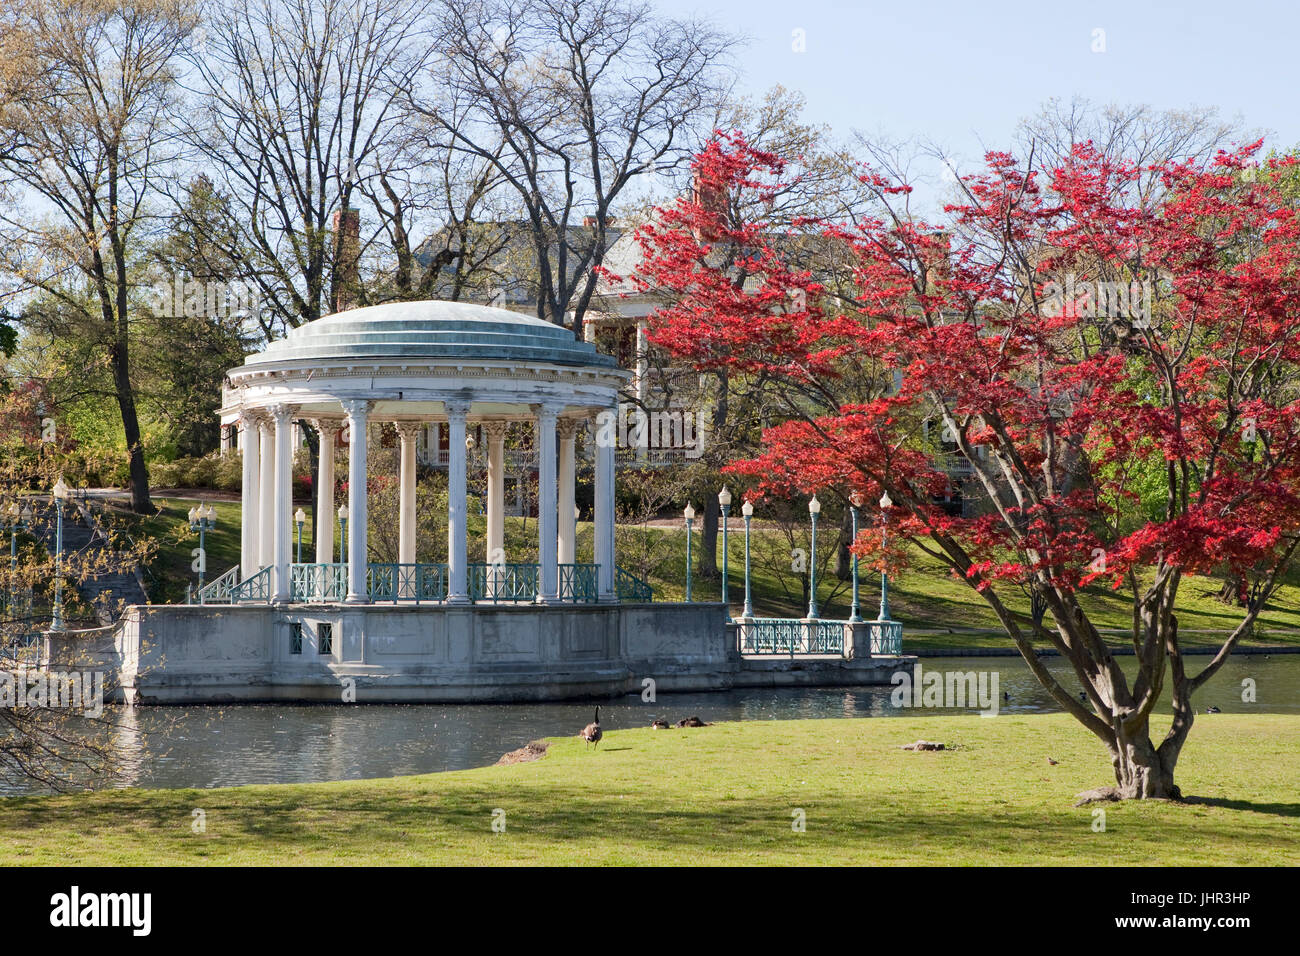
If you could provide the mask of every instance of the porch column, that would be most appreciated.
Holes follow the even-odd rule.
[[[259,569],[274,565],[274,554],[275,455],[274,422],[270,415],[264,415],[259,420],[260,466],[259,519]]]
[[[448,491],[448,585],[447,604],[469,603],[466,512],[467,478],[466,419],[471,403],[467,401],[447,401],[445,405],[448,418],[449,440]]]
[[[485,423],[484,429],[487,437],[487,503],[486,526],[486,560],[488,564],[501,564],[506,562],[504,547],[504,441],[507,429],[507,422],[494,421]]]
[[[373,403],[363,400],[349,400],[341,402],[349,431],[348,520],[348,533],[347,603],[369,603],[367,577],[368,563],[367,508],[366,494],[368,481],[367,440],[368,415]]]
[[[273,574],[273,600],[277,603],[286,603],[290,600],[291,590],[290,567],[291,559],[292,471],[293,452],[292,435],[292,408],[284,404],[277,404],[271,408],[274,424],[275,462],[273,517],[273,553],[275,570]]]
[[[559,564],[573,564],[576,560],[576,528],[575,505],[576,466],[575,457],[576,435],[578,420],[570,418],[561,418],[556,425],[559,442],[558,535],[558,550],[557,559]]]
[[[417,422],[396,422],[396,427],[400,440],[399,544],[398,561],[403,564],[414,564],[416,560],[416,444],[422,425]]]
[[[317,495],[315,508],[316,514],[316,551],[315,561],[319,564],[328,564],[333,562],[333,548],[335,519],[334,491],[335,477],[335,446],[338,423],[332,420],[319,419],[311,421],[319,436],[319,458]]]
[[[240,425],[243,451],[241,491],[241,580],[249,578],[259,570],[260,553],[259,530],[261,526],[259,492],[261,475],[260,460],[259,416],[252,410],[241,411]]]
[[[538,434],[538,466],[539,484],[538,499],[539,571],[538,602],[552,603],[558,600],[558,572],[556,558],[557,532],[556,469],[556,429],[558,408],[551,405],[542,405],[537,412]]]
[[[595,558],[598,568],[598,596],[601,601],[617,601],[615,583],[615,468],[616,430],[597,426],[596,433],[595,500],[594,516]],[[618,408],[611,408],[606,414],[615,422]]]

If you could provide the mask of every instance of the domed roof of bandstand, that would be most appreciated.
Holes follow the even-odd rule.
[[[447,360],[466,364],[537,363],[605,369],[615,368],[616,360],[597,351],[594,345],[575,339],[571,330],[530,316],[495,307],[463,302],[429,300],[385,304],[338,312],[290,330],[284,338],[271,342],[264,351],[245,358],[244,368],[263,366],[304,368],[337,361],[406,360]]]

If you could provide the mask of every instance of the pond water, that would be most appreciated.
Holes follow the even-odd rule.
[[[539,737],[574,735],[592,718],[593,704],[571,702],[554,704],[485,705],[244,705],[235,706],[108,708],[105,715],[117,725],[113,735],[124,771],[117,785],[155,788],[206,787],[369,778],[469,768],[492,764],[504,753]],[[600,703],[604,730],[649,726],[656,717],[672,721],[695,714],[707,721],[759,720],[914,715],[923,711],[892,706],[892,686],[824,689],[750,689],[714,693],[660,694],[654,703],[633,695]],[[1234,657],[1194,699],[1200,713],[1213,704],[1226,713],[1300,713],[1300,655]],[[998,674],[999,708],[1002,713],[1050,712],[1059,709],[1018,658],[922,658],[923,671],[972,671]],[[1079,687],[1063,660],[1049,659],[1050,669],[1077,695]],[[1242,702],[1242,681],[1255,681],[1256,703]],[[1210,657],[1191,657],[1192,674],[1206,665]]]

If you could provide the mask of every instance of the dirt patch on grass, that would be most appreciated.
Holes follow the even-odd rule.
[[[507,753],[498,760],[497,765],[510,765],[537,760],[544,756],[550,744],[544,741],[531,741],[523,747]]]

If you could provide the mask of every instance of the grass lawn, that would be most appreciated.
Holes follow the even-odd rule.
[[[1300,862],[1300,796],[1300,717],[1223,715],[1199,718],[1180,762],[1179,783],[1197,802],[1107,804],[1104,832],[1093,832],[1094,808],[1071,808],[1075,793],[1110,781],[1109,763],[1097,741],[1065,715],[851,719],[731,723],[693,730],[609,732],[595,752],[575,738],[560,740],[537,762],[439,774],[342,783],[167,791],[134,790],[0,800],[0,864],[833,864],[1294,865]],[[940,753],[903,752],[899,745],[924,737],[956,748]],[[206,833],[191,830],[195,809],[206,811]],[[491,830],[495,809],[505,810],[505,833]],[[795,810],[806,815],[806,833],[792,831]]]

